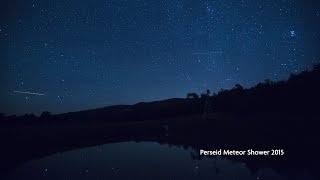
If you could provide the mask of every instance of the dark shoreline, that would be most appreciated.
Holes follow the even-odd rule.
[[[89,123],[78,124],[70,123],[55,123],[45,126],[42,124],[23,125],[17,126],[17,124],[13,125],[2,126],[1,135],[1,141],[4,148],[1,148],[1,174],[5,174],[20,164],[30,160],[37,159],[57,153],[87,147],[110,143],[133,141],[137,142],[148,141],[156,142],[160,144],[168,144],[185,148],[193,148],[197,153],[201,149],[217,149],[215,148],[240,150],[253,149],[285,149],[285,156],[224,156],[229,159],[246,163],[250,169],[254,171],[263,167],[269,167],[274,169],[281,174],[290,174],[293,172],[306,169],[316,175],[317,169],[317,160],[320,155],[308,153],[320,145],[315,135],[319,132],[312,131],[315,128],[312,124],[305,127],[300,124],[292,124],[287,128],[279,126],[276,129],[270,122],[270,117],[274,123],[280,120],[298,122],[303,118],[313,119],[316,120],[316,116],[307,116],[300,114],[264,113],[257,113],[254,115],[228,115],[222,112],[216,119],[210,120],[204,120],[201,115],[196,115],[188,117],[180,117],[153,121],[91,124]],[[211,158],[204,156],[199,156],[199,154],[190,154],[194,159]],[[299,129],[309,129],[310,134],[298,134]],[[254,121],[259,117],[259,123]],[[267,125],[261,122],[269,121]]]
[[[47,156],[55,153],[108,143],[130,141],[150,141],[193,149],[197,152],[201,149],[234,149],[238,150],[253,149],[284,149],[285,156],[228,156],[229,159],[245,162],[249,168],[254,170],[263,167],[270,167],[282,174],[291,175],[296,172],[306,170],[312,172],[316,177],[319,158],[320,154],[310,152],[318,152],[320,145],[319,117],[320,87],[320,65],[316,65],[312,71],[304,71],[296,75],[292,74],[287,81],[274,82],[269,80],[247,89],[238,84],[230,90],[224,90],[211,94],[209,90],[200,96],[195,93],[188,93],[186,98],[176,98],[146,103],[142,102],[134,105],[121,105],[105,107],[97,109],[53,115],[49,112],[43,112],[40,117],[30,114],[26,114],[22,116],[7,116],[0,114],[0,137],[2,148],[0,148],[0,174],[3,174],[18,165],[27,161]],[[215,118],[204,119],[203,115],[208,112]],[[190,156],[195,159],[205,158],[197,153]]]

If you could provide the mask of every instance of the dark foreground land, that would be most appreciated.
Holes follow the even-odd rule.
[[[1,117],[0,136],[0,163],[1,175],[9,171],[18,165],[27,161],[47,156],[56,153],[84,147],[114,142],[135,141],[153,141],[162,144],[170,144],[185,147],[190,147],[196,150],[226,149],[245,150],[250,149],[261,150],[284,149],[284,156],[232,156],[228,158],[244,162],[252,169],[267,167],[277,170],[281,174],[286,174],[294,176],[294,172],[307,170],[316,175],[318,166],[320,142],[318,138],[320,134],[319,128],[320,76],[320,67],[316,66],[313,71],[306,71],[298,75],[292,75],[288,81],[278,82],[265,81],[250,89],[244,89],[239,85],[230,90],[222,90],[217,95],[202,94],[202,97],[198,97],[194,94],[189,94],[193,98],[181,99],[171,99],[157,102],[145,103],[140,103],[130,106],[115,106],[92,110],[54,115],[47,112],[38,117],[32,115]],[[202,112],[206,110],[208,102],[213,106],[215,117],[208,119],[202,118]],[[193,158],[198,159],[205,158],[197,154],[190,154]]]
[[[77,124],[70,123],[58,124],[38,124],[19,126],[8,126],[1,130],[2,143],[1,154],[1,167],[2,171],[9,171],[16,166],[26,161],[43,157],[56,153],[84,147],[114,142],[135,141],[153,141],[162,144],[168,144],[186,147],[190,147],[198,151],[200,149],[210,150],[217,149],[227,149],[244,150],[251,149],[260,150],[283,149],[285,153],[283,156],[229,156],[230,159],[238,160],[246,163],[253,170],[264,167],[276,169],[280,174],[292,174],[292,172],[306,170],[316,173],[318,165],[319,156],[317,152],[319,145],[319,132],[314,124],[302,124],[298,122],[304,119],[316,121],[317,117],[309,116],[298,114],[256,113],[249,116],[243,115],[218,114],[216,119],[209,120],[205,120],[200,116],[180,117],[180,118],[128,123],[110,124],[112,123],[98,124],[94,125],[89,123]],[[289,127],[285,124],[278,123],[283,120],[290,121],[293,125]],[[197,154],[192,154],[193,158],[197,159],[202,158]],[[278,126],[273,126],[275,122]]]

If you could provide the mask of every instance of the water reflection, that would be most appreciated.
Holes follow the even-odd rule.
[[[61,153],[37,160],[30,161],[19,167],[5,179],[31,179],[35,180],[40,179],[56,179],[54,180],[71,179],[79,180],[88,179],[92,180],[109,179],[153,180],[157,179],[161,180],[168,179],[216,179],[223,180],[238,179],[242,180],[265,179],[275,180],[285,179],[271,169],[261,169],[253,174],[244,163],[236,162],[228,160],[222,157],[210,158],[205,158],[201,160],[193,160],[190,154],[193,150],[167,146],[151,142],[142,142],[138,143],[132,142],[109,144]]]

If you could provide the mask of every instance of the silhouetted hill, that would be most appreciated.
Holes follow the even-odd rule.
[[[292,74],[288,80],[275,82],[268,80],[253,87],[249,89],[244,89],[239,83],[233,88],[229,90],[221,90],[216,94],[209,97],[215,112],[228,112],[241,113],[264,112],[276,112],[315,113],[320,99],[320,65],[316,65],[312,71],[304,71],[296,76]],[[22,121],[30,122],[35,120],[40,121],[106,121],[110,122],[152,120],[171,117],[186,116],[203,113],[205,96],[202,94],[200,99],[195,93],[189,93],[194,95],[189,98],[176,98],[152,102],[141,102],[134,105],[120,105],[112,106],[96,109],[52,115],[48,112],[44,112],[40,117],[28,114],[18,117],[14,116],[6,117],[2,114],[1,119]]]
[[[320,66],[316,65],[312,71],[304,71],[296,76],[292,74],[287,81],[274,82],[266,79],[264,83],[260,83],[249,89],[243,89],[239,86],[227,91],[220,91],[217,96],[212,98],[212,102],[216,105],[215,109],[216,111],[239,112],[262,112],[266,111],[287,112],[316,112],[320,97]]]
[[[254,167],[269,165],[285,171],[292,171],[292,169],[310,169],[317,173],[319,154],[310,151],[317,152],[319,132],[319,114],[318,110],[320,99],[320,64],[311,71],[305,71],[297,75],[291,75],[287,81],[274,82],[267,80],[249,89],[245,89],[239,84],[229,90],[223,90],[212,96],[208,96],[209,92],[199,95],[190,92],[185,99],[177,98],[151,102],[143,102],[132,105],[119,105],[90,110],[52,115],[48,112],[43,112],[40,117],[29,114],[22,116],[11,116],[7,117],[1,114],[0,137],[3,146],[0,150],[1,155],[0,172],[10,169],[25,161],[72,149],[113,142],[134,141],[152,141],[171,144],[196,149],[205,148],[209,149],[218,147],[232,149],[255,148],[269,149],[280,148],[286,150],[286,155],[282,158],[264,158],[260,159],[244,157],[240,160],[250,163]],[[207,102],[211,103],[216,114],[215,119],[206,120],[202,118],[204,107]]]

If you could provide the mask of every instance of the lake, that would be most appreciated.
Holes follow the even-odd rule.
[[[198,153],[193,150],[175,146],[163,145],[153,142],[122,142],[91,147],[59,153],[43,158],[29,161],[19,166],[6,177],[5,180],[26,180],[24,179],[36,180],[40,179],[47,180],[83,180],[88,179],[92,180],[113,179],[147,180],[182,179],[214,179],[229,180],[233,179],[244,180],[268,179],[273,180],[287,179],[271,169],[267,168],[260,169],[254,172],[249,169],[245,163],[232,161],[222,157],[218,157],[203,158],[199,160],[192,158],[191,153]]]

